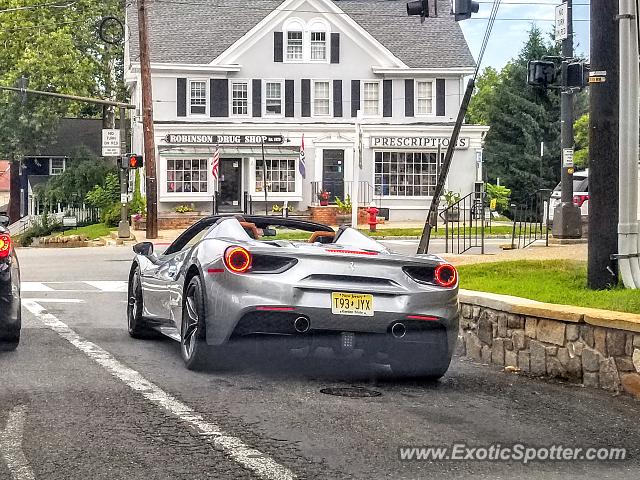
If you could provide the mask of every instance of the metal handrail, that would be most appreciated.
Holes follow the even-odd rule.
[[[511,204],[511,210],[513,218],[513,223],[511,243],[511,249],[525,248],[543,239],[545,240],[545,246],[549,246],[549,207],[551,192],[549,189],[540,189],[519,204]]]
[[[477,192],[473,192],[463,197],[440,212],[438,216],[443,220],[445,228],[445,253],[453,253],[462,254],[474,248],[481,248],[481,254],[485,253],[484,231],[486,206],[484,190]]]

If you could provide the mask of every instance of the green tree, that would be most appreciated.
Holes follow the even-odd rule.
[[[489,120],[487,113],[490,107],[495,102],[495,96],[496,88],[500,81],[500,74],[492,67],[486,67],[483,71],[477,78],[473,96],[468,108],[466,119],[467,123],[479,125],[488,125]]]
[[[98,38],[98,26],[101,19],[108,14],[123,18],[122,2],[115,0],[77,0],[63,6],[44,5],[36,8],[0,13],[0,84],[13,86],[22,75],[29,78],[29,88],[62,93],[97,97],[114,96],[114,92],[122,95],[124,91],[122,80],[122,48],[108,46]],[[0,95],[0,158],[19,159],[25,155],[42,153],[55,134],[58,119],[65,116],[99,116],[103,114],[102,110],[93,106],[50,98],[28,95],[23,99],[15,93],[2,91]],[[0,0],[0,10],[41,5],[46,2],[38,0]]]
[[[106,176],[111,172],[116,172],[113,168],[108,166],[105,162],[100,162],[87,148],[79,148],[71,154],[67,163],[68,167],[62,174],[54,176],[45,184],[39,187],[36,193],[39,200],[49,205],[60,203],[60,204],[78,207],[85,203],[85,197],[98,185],[103,184]],[[119,181],[117,184],[119,190]]]
[[[486,122],[491,128],[485,140],[485,164],[490,181],[500,178],[501,183],[509,185],[512,191],[512,199],[517,202],[523,201],[539,188],[552,188],[558,179],[560,166],[558,160],[560,129],[560,108],[558,95],[552,90],[537,89],[526,85],[528,60],[541,58],[546,55],[557,55],[559,51],[558,45],[544,39],[542,32],[533,25],[529,32],[529,36],[519,55],[505,66],[500,73],[487,102],[483,105]],[[545,141],[545,155],[540,158],[540,144]]]
[[[574,124],[575,151],[574,156],[574,162],[576,167],[583,168],[587,168],[589,165],[589,114],[587,113],[579,117]]]

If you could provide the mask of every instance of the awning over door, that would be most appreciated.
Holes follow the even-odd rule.
[[[208,146],[204,147],[188,146],[174,147],[160,146],[159,151],[162,156],[167,157],[204,156],[202,155],[211,156],[215,150],[215,147]],[[221,158],[230,158],[249,157],[262,158],[262,150],[261,146],[231,146],[221,145],[219,148]],[[299,147],[295,147],[273,146],[264,146],[264,154],[266,158],[299,157]]]

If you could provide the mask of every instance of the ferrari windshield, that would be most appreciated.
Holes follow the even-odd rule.
[[[360,249],[387,253],[388,251],[385,247],[376,241],[353,228],[347,227],[339,236],[335,243],[342,246],[356,247]]]

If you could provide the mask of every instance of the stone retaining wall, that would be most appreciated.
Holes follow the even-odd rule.
[[[615,392],[624,390],[640,399],[640,316],[623,313],[540,303],[518,298],[477,292],[460,291],[461,311],[459,345],[459,353],[474,360],[506,367],[527,375],[556,378]]]

